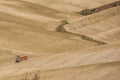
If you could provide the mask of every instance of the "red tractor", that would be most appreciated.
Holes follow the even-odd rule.
[[[16,62],[15,60],[16,63],[20,62],[24,60],[28,60],[28,57],[25,55],[17,55],[16,58]]]

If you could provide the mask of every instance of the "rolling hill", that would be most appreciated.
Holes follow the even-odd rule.
[[[113,7],[97,13],[86,16],[81,15],[74,13],[89,8],[94,8],[110,3],[117,1],[117,0],[78,0],[1,0],[0,3],[0,80],[21,80],[25,77],[26,73],[30,74],[35,72],[40,71],[41,80],[117,80],[120,78],[119,73],[120,75],[120,36],[119,38],[120,32],[120,22],[119,24],[120,16],[120,6]],[[28,55],[28,60],[22,61],[19,63],[15,63],[16,55]],[[65,20],[69,23],[61,27],[65,28],[65,32],[57,32],[56,30],[61,24]],[[101,40],[104,44],[98,45]]]

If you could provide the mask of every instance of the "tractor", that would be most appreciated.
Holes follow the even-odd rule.
[[[16,58],[15,62],[17,63],[25,60],[28,60],[28,56],[24,55],[17,55]]]

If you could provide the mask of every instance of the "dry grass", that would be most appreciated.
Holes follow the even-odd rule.
[[[96,8],[90,9],[86,9],[76,13],[83,15],[88,15],[98,12],[105,10],[110,8],[115,7],[120,5],[120,1],[118,1],[104,5],[101,6]]]
[[[107,3],[115,1],[115,0],[87,0],[1,0],[0,3],[0,80],[97,80],[100,78],[102,78],[98,80],[118,80],[120,75],[115,76],[113,75],[120,74],[119,69],[119,65],[113,65],[114,61],[120,61],[120,44],[116,43],[115,39],[116,40],[120,41],[119,34],[119,29],[120,31],[119,24],[119,13],[120,9],[118,6],[92,15],[85,16],[81,16],[73,13],[68,12],[77,12],[86,9],[92,9],[99,6],[103,5]],[[14,63],[15,55],[24,54],[28,56],[29,60],[16,64]],[[95,64],[95,65],[103,63],[105,64],[109,62],[113,62],[112,64],[103,66],[104,65],[98,65],[98,67],[92,66],[88,69],[88,65]],[[96,40],[105,42],[109,44],[98,46],[96,46],[97,41]],[[60,33],[63,28],[63,25],[66,32]],[[82,64],[87,66],[81,69]],[[106,41],[103,41],[103,37],[107,39]],[[116,77],[116,79],[112,79],[112,77]],[[66,4],[72,5],[71,7],[67,5]],[[112,44],[107,41],[112,41]],[[69,24],[65,21],[66,19],[69,23]],[[59,29],[55,31],[56,27]],[[64,11],[69,10],[71,11]],[[115,45],[114,43],[115,40]],[[102,74],[105,73],[107,74]],[[107,76],[112,76],[110,77]]]
[[[26,73],[23,79],[20,80],[40,80],[40,71],[36,71],[38,72],[28,73]]]
[[[83,34],[92,38],[98,40],[108,43],[115,42],[119,42],[119,37],[116,36],[118,35],[120,31],[119,30],[119,17],[120,7],[118,6],[116,7],[114,7],[100,12],[92,15],[85,16],[76,20],[75,20],[71,23],[67,25],[64,26],[64,27],[66,31],[78,34]],[[110,24],[111,23],[113,24]]]

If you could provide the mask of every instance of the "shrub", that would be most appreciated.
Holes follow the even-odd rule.
[[[83,10],[79,12],[76,12],[82,15],[89,15],[94,13],[94,9],[86,9],[84,10]]]
[[[40,80],[40,71],[36,71],[38,72],[30,73],[26,73],[23,79],[20,80]]]
[[[67,21],[68,20],[64,20],[60,22],[62,23],[56,28],[56,32],[65,32],[64,25],[69,24]]]

